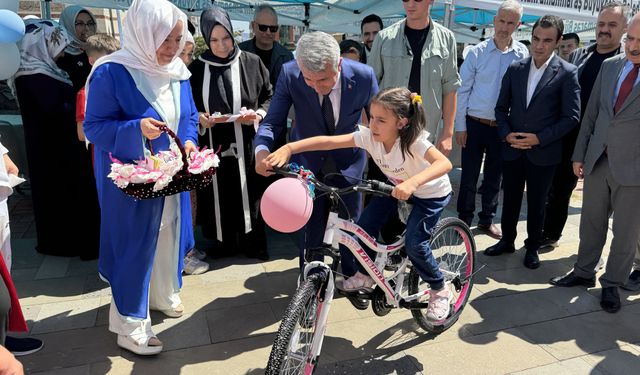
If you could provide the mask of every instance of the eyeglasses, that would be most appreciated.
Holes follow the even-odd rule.
[[[269,25],[257,24],[258,28],[261,32],[266,32],[268,29],[271,33],[275,33],[278,32],[279,26],[277,25]]]
[[[96,27],[96,23],[91,21],[87,23],[81,22],[76,22],[75,25],[76,28],[84,28],[82,27],[92,28]]]

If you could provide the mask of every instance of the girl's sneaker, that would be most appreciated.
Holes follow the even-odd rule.
[[[192,248],[186,255],[187,257],[192,256],[190,257],[194,257],[199,260],[203,260],[205,259],[207,255],[206,252],[203,251],[196,248]]]
[[[444,288],[438,291],[430,290],[430,297],[428,306],[426,314],[426,319],[433,321],[441,321],[447,318],[449,314],[450,310],[451,290],[446,285]]]
[[[356,291],[363,290],[368,292],[372,291],[375,284],[374,280],[369,276],[362,273],[358,271],[358,272],[342,283],[342,290],[347,291]]]
[[[202,274],[208,271],[210,267],[208,263],[199,260],[194,256],[190,256],[191,252],[190,251],[184,259],[184,263],[183,270],[185,274],[190,275],[197,275]]]

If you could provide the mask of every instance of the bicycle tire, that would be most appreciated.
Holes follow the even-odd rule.
[[[472,233],[468,226],[461,219],[450,217],[440,220],[433,230],[433,234],[430,242],[434,256],[441,267],[446,266],[449,271],[455,272],[459,271],[461,279],[468,278],[466,283],[462,286],[459,292],[449,283],[453,293],[452,307],[450,315],[442,321],[434,322],[426,318],[425,313],[426,309],[416,310],[411,310],[413,316],[420,327],[426,331],[437,334],[443,332],[449,328],[457,321],[467,302],[471,293],[473,285],[473,273],[475,269],[476,256],[475,255],[476,248]],[[459,266],[464,266],[463,271],[457,270],[454,264],[453,268],[448,262],[451,258],[445,256],[448,247],[450,249],[461,244],[464,245],[464,254],[467,258],[461,260]],[[415,268],[412,268],[409,275],[409,294],[413,294],[418,293],[421,281],[425,286]],[[458,238],[442,238],[447,235],[449,230],[453,230],[458,236]],[[454,240],[462,243],[448,243],[447,241],[451,242]]]
[[[327,276],[320,274],[313,274],[306,279],[295,292],[287,308],[274,341],[265,373],[269,375],[294,374],[304,374],[307,363],[311,362],[315,369],[317,358],[309,359],[310,352],[313,342],[317,317],[317,299],[319,291]],[[291,350],[294,345],[298,346],[301,343],[292,343],[292,339],[299,340],[301,330],[311,331],[303,336],[310,338],[301,349],[308,350],[303,355],[291,356]],[[308,313],[313,310],[313,315]]]

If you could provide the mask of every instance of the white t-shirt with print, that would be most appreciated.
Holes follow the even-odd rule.
[[[383,143],[374,140],[371,132],[369,128],[360,125],[358,131],[353,133],[356,146],[366,150],[381,170],[389,179],[394,185],[398,185],[415,175],[423,171],[431,165],[424,157],[427,150],[435,146],[428,139],[428,133],[423,131],[409,149],[412,155],[405,153],[405,159],[403,160],[400,144],[400,138],[398,138],[389,153],[385,151]],[[452,190],[448,176],[446,174],[441,177],[428,182],[418,187],[414,194],[415,197],[424,199],[429,198],[440,198],[449,194]]]

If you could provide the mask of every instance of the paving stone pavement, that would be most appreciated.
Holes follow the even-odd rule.
[[[640,294],[623,292],[624,306],[618,314],[607,314],[599,308],[600,288],[554,288],[547,283],[548,278],[569,272],[576,257],[581,194],[580,186],[574,194],[567,228],[558,248],[541,256],[541,268],[531,271],[522,265],[523,251],[495,258],[485,257],[480,251],[496,242],[485,235],[476,234],[478,265],[486,266],[476,275],[472,296],[459,321],[449,330],[439,335],[427,334],[417,326],[408,311],[396,310],[381,319],[370,311],[357,311],[343,298],[334,299],[317,374],[558,374],[623,375],[640,373]],[[35,253],[35,232],[28,193],[24,196],[16,195],[10,199],[13,238],[14,264],[13,274],[32,336],[43,339],[46,347],[38,353],[20,358],[28,374],[59,375],[112,374],[262,374],[281,317],[296,286],[297,270],[297,253],[288,237],[274,234],[269,236],[271,260],[263,262],[241,257],[208,260],[212,270],[202,275],[185,277],[181,295],[187,312],[179,319],[170,319],[152,312],[154,330],[165,344],[165,351],[154,358],[142,358],[120,349],[116,344],[116,336],[107,330],[110,290],[97,276],[97,261],[84,262],[76,258],[56,258]],[[526,203],[519,227],[518,246],[522,246],[525,230]],[[454,198],[444,216],[456,216]],[[460,171],[452,171],[452,182],[457,185]]]

